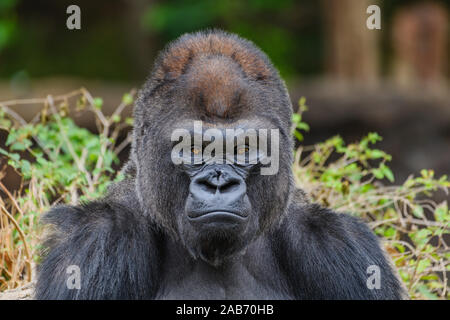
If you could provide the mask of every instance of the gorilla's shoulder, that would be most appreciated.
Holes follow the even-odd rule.
[[[121,204],[103,199],[76,206],[56,206],[43,216],[43,222],[48,224],[49,229],[46,235],[41,253],[42,261],[38,268],[38,282],[36,288],[36,299],[98,299],[149,298],[154,294],[155,272],[157,264],[157,258],[155,233],[142,215],[127,208]],[[69,290],[66,285],[67,277],[67,271],[70,266],[78,266],[81,276],[81,290]]]
[[[299,298],[336,299],[399,299],[407,297],[405,292],[376,236],[362,220],[344,213],[340,213],[305,200],[304,194],[297,192],[293,199],[283,222],[274,234],[275,245],[282,265],[292,281],[293,291],[297,293]],[[366,284],[368,275],[367,271],[369,266],[377,266],[381,271],[382,286],[380,290],[369,290]],[[328,283],[324,283],[324,278],[328,279]]]
[[[339,213],[315,203],[310,202],[305,193],[301,190],[297,189],[294,194],[293,199],[288,209],[287,215],[285,218],[284,224],[297,229],[296,232],[301,232],[303,236],[310,236],[324,238],[331,238],[346,239],[350,238],[365,239],[377,242],[377,238],[363,220],[346,213]]]
[[[58,231],[70,233],[74,231],[78,228],[84,228],[88,227],[97,229],[97,231],[102,230],[109,230],[112,228],[126,230],[136,224],[140,224],[144,222],[143,217],[137,212],[131,210],[122,204],[102,199],[81,204],[76,206],[70,205],[63,205],[55,206],[42,217],[42,222],[56,227]]]
[[[136,195],[134,191],[134,180],[135,170],[134,163],[131,161],[126,164],[122,170],[122,174],[125,175],[125,179],[114,183],[109,186],[107,194],[102,198],[95,200],[82,203],[78,205],[63,205],[55,206],[43,216],[41,223],[55,226],[57,231],[68,233],[75,231],[80,228],[92,228],[98,231],[107,231],[113,229],[117,231],[133,229],[137,225],[145,225],[147,222],[140,209]]]

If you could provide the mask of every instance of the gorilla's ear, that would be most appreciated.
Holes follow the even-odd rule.
[[[296,188],[293,193],[292,198],[292,202],[296,204],[296,205],[303,206],[309,205],[311,203],[310,200],[309,196],[307,195],[305,191],[299,188]]]
[[[296,188],[292,191],[289,203],[286,209],[286,214],[283,215],[279,222],[274,224],[273,227],[278,227],[284,223],[284,219],[287,217],[289,212],[299,212],[299,213],[303,212],[308,211],[312,203],[311,202],[309,197],[305,191],[299,188]]]
[[[124,175],[126,177],[134,178],[136,175],[136,168],[137,168],[133,153],[131,153],[129,159],[122,168],[120,172],[120,174]]]
[[[136,210],[140,208],[138,198],[135,191],[136,187],[135,183],[136,179],[137,166],[132,153],[131,152],[130,158],[125,164],[121,170],[119,174],[123,176],[123,180],[112,184],[108,187],[108,191],[105,200],[119,203],[124,206]]]

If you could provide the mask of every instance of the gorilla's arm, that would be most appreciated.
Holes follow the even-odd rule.
[[[403,288],[380,246],[377,238],[365,223],[354,217],[344,214],[339,214],[314,204],[302,203],[295,203],[289,207],[289,211],[280,229],[275,235],[278,247],[275,251],[279,256],[279,260],[294,293],[297,299],[401,299],[407,297]],[[381,274],[379,289],[368,289],[367,280],[373,272],[367,273],[367,268],[372,265],[378,266]]]
[[[109,201],[99,201],[80,206],[62,206],[53,208],[44,218],[44,222],[54,226],[54,230],[48,237],[44,245],[45,255],[39,267],[36,294],[36,299],[146,299],[153,297],[156,290],[155,286],[158,263],[155,235],[152,226],[136,213],[131,211],[123,206]],[[68,289],[66,283],[71,274],[67,272],[67,268],[72,265],[79,266],[81,273],[81,289]]]

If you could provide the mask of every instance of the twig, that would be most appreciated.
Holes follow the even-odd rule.
[[[131,138],[132,136],[129,132],[127,136],[114,150],[114,153],[117,155],[119,155],[122,150],[130,144],[132,139]]]
[[[0,107],[9,115],[17,121],[22,125],[25,126],[27,123],[21,116],[11,109],[7,107],[4,103],[0,103]]]
[[[0,104],[3,106],[9,106],[23,104],[44,104],[47,102],[47,98],[34,98],[30,99],[20,99],[5,101]],[[58,101],[66,99],[79,94],[83,93],[82,89],[78,89],[63,95],[54,96],[54,101]]]
[[[27,273],[27,277],[28,281],[31,281],[31,274],[32,270],[31,269],[31,255],[28,247],[26,238],[22,230],[17,222],[14,218],[7,210],[3,205],[4,204],[0,204],[0,207],[5,215],[7,216],[14,225],[19,234],[19,235],[23,242],[27,259],[26,263],[29,271]],[[3,184],[4,183],[0,182],[0,187],[6,194],[9,197],[13,204],[21,215],[23,216],[23,213],[21,209],[17,203],[14,198],[8,190]]]

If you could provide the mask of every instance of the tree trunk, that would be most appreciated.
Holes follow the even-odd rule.
[[[370,15],[366,13],[367,7],[372,4],[376,4],[375,0],[322,0],[322,6],[325,30],[326,51],[327,53],[325,65],[328,74],[335,78],[350,81],[364,82],[367,84],[371,84],[377,81],[379,74],[379,60],[378,41],[380,30],[371,30],[366,27],[366,20]]]

